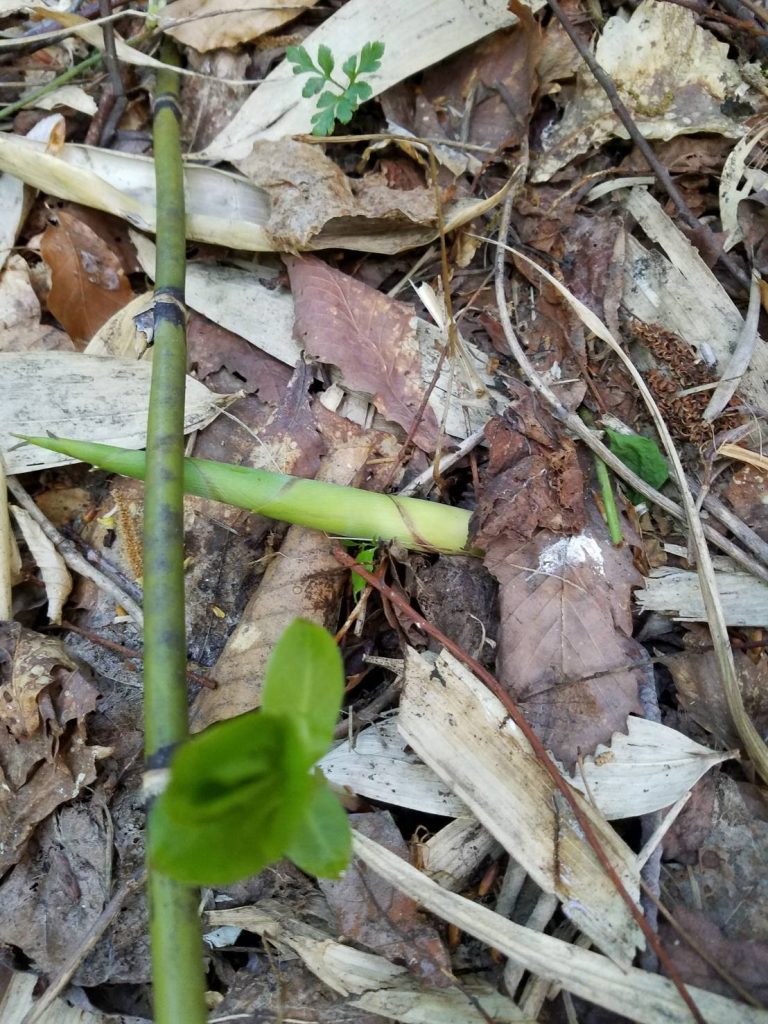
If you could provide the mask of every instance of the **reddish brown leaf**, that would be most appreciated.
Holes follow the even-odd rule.
[[[133,298],[133,293],[119,259],[113,251],[95,231],[68,212],[62,210],[57,215],[58,223],[49,225],[41,240],[41,253],[51,272],[52,285],[48,298],[48,308],[75,342],[86,343],[106,321]]]
[[[499,580],[498,671],[501,679],[543,740],[570,767],[580,752],[587,753],[625,728],[627,714],[639,711],[637,671],[616,672],[586,679],[640,658],[643,652],[631,638],[632,620],[629,602],[631,587],[641,584],[629,548],[616,549],[610,543],[605,526],[594,508],[586,525],[581,472],[572,445],[558,438],[554,421],[540,410],[528,388],[517,386],[518,401],[503,419],[489,423],[490,455],[487,478],[478,501],[476,543],[486,549],[485,565]]]
[[[387,418],[410,431],[422,397],[421,359],[417,345],[412,308],[364,285],[315,258],[287,257],[287,262],[296,309],[295,334],[311,357],[341,368],[346,386],[370,394],[378,410]],[[416,430],[415,442],[426,451],[434,451],[438,436],[438,426],[433,411],[427,406]]]
[[[578,531],[585,521],[582,475],[572,441],[558,438],[553,419],[540,406],[532,394],[524,385],[512,382],[509,386],[517,400],[506,410],[504,418],[491,420],[485,429],[490,447],[489,461],[474,520],[474,542],[485,550],[496,537],[519,543],[532,537],[539,528],[568,532]]]
[[[374,874],[353,862],[339,881],[317,880],[336,916],[339,933],[383,955],[396,964],[402,964],[432,987],[445,987],[451,984],[451,968],[450,959],[434,926],[421,916],[417,904]],[[389,813],[380,811],[375,813],[351,815],[350,822],[355,829],[407,860],[408,848]]]

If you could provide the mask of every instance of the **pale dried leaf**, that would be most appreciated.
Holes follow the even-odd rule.
[[[176,0],[163,8],[160,26],[165,33],[181,43],[203,53],[218,48],[232,48],[266,33],[271,33],[315,5],[318,0],[201,0]],[[174,22],[192,18],[185,24],[173,28]]]
[[[741,200],[764,187],[768,179],[768,175],[763,169],[749,166],[747,161],[753,149],[768,131],[768,124],[752,130],[739,140],[726,159],[721,174],[719,186],[719,205],[722,230],[726,232],[726,238],[723,244],[724,251],[728,252],[744,237],[738,219],[738,207]]]
[[[98,107],[94,99],[79,86],[71,85],[64,85],[43,96],[38,97],[32,104],[35,108],[52,110],[58,107],[66,107],[87,115],[91,117],[96,114]]]
[[[604,870],[577,827],[559,807],[554,783],[496,697],[453,657],[443,652],[433,666],[414,651],[409,649],[399,723],[404,738],[545,891],[559,896],[565,914],[600,947],[620,962],[630,962],[642,937],[627,907],[614,888],[605,884]],[[639,885],[633,855],[602,817],[584,801],[582,807],[630,894],[637,898]]]
[[[155,231],[155,194],[154,165],[151,159],[96,147],[63,145],[52,154],[46,144],[4,133],[0,137],[0,169],[47,193],[116,215],[143,231]],[[269,231],[270,203],[268,193],[241,176],[196,164],[184,165],[187,238],[248,251],[279,251],[285,245]],[[393,253],[433,241],[439,234],[436,217],[426,224],[409,222],[407,216],[393,226],[386,223],[393,207],[408,207],[407,193],[379,188],[377,200],[386,215],[370,224],[357,217],[347,225],[341,216],[307,244],[307,249],[346,248],[372,252]],[[444,209],[445,231],[452,231],[495,207],[505,197],[508,185],[486,199],[460,199]],[[423,212],[425,197],[420,197],[415,204]]]
[[[607,20],[595,49],[595,59],[613,79],[640,132],[647,138],[669,139],[681,134],[708,132],[737,137],[743,133],[740,124],[722,113],[721,107],[728,95],[740,94],[743,84],[737,63],[727,58],[728,44],[717,39],[697,24],[692,11],[653,0],[643,0],[628,19],[622,12]],[[581,67],[576,98],[566,106],[562,120],[547,135],[543,154],[533,165],[532,181],[547,181],[561,167],[612,137],[628,138],[628,134],[614,113],[607,95],[587,67]]]
[[[146,422],[150,386],[151,366],[144,362],[103,358],[68,352],[0,353],[0,444],[9,474],[37,470],[74,461],[67,457],[19,442],[16,434],[39,436],[49,432],[61,437],[78,438],[130,448],[140,448],[146,445]],[[222,403],[222,396],[215,395],[191,377],[187,377],[184,433],[204,427],[215,418]]]
[[[91,338],[83,352],[88,355],[127,359],[149,358],[151,351],[147,346],[153,341],[154,321],[154,292],[146,292],[135,297],[110,317]]]
[[[396,717],[392,717],[362,730],[352,741],[344,741],[328,753],[319,763],[327,779],[337,785],[344,786],[358,795],[393,805],[420,810],[425,813],[455,817],[466,813],[466,808],[440,781],[431,769],[424,765],[414,753],[407,750],[407,745],[398,734]]]
[[[426,876],[365,836],[353,833],[354,852],[374,871],[416,899],[428,910],[509,957],[533,973],[562,986],[565,990],[641,1024],[690,1024],[690,1011],[670,980],[640,969],[620,966],[605,956],[516,924],[486,908],[459,895],[447,892]],[[768,1024],[768,1012],[690,986],[688,990],[708,1024]]]
[[[614,734],[609,746],[602,746],[581,761],[569,781],[596,805],[608,820],[643,815],[675,803],[713,766],[733,756],[735,752],[715,752],[697,743],[678,731],[649,720],[631,716],[627,722],[627,733]]]
[[[345,997],[355,997],[351,1004],[408,1024],[479,1024],[489,1018],[468,1001],[466,991],[470,992],[484,1012],[499,1024],[523,1020],[521,1013],[510,999],[499,995],[493,987],[481,977],[462,976],[462,985],[443,990],[427,989],[411,976],[405,967],[393,964],[383,956],[365,952],[337,941],[328,933],[297,919],[278,902],[264,900],[254,906],[212,911],[205,914],[205,923],[213,927],[233,926],[260,934],[279,947],[292,949],[322,982]]]
[[[654,611],[669,615],[680,621],[695,622],[707,622],[707,617],[697,572],[667,567],[661,567],[652,570],[644,589],[636,592],[636,600],[642,611]],[[748,626],[763,628],[768,620],[768,585],[749,573],[717,571],[716,578],[726,624],[733,627]]]
[[[25,194],[25,187],[22,181],[10,175],[1,175],[0,180],[0,270],[3,267],[16,241],[16,237],[27,211],[27,206]]]
[[[73,581],[63,558],[40,527],[27,511],[17,506],[11,506],[11,510],[27,545],[41,572],[48,599],[47,615],[50,623],[57,624],[61,622],[62,609],[73,587]]]
[[[496,861],[503,852],[501,846],[475,818],[465,816],[455,819],[432,836],[418,850],[423,871],[447,890],[459,892],[468,886],[483,861],[490,857]]]
[[[631,236],[627,240],[627,270],[622,300],[629,313],[645,323],[659,324],[688,342],[710,362],[712,354],[724,364],[735,347],[744,322],[740,312],[717,278],[705,264],[699,252],[677,228],[658,202],[644,189],[631,189],[625,207],[655,247],[647,247]],[[760,408],[768,407],[768,349],[759,336],[751,364],[740,383],[740,394],[749,402]]]
[[[368,393],[381,414],[400,425],[407,432],[413,428],[423,395],[421,359],[416,339],[414,316],[410,307],[377,291],[315,259],[291,259],[287,260],[296,309],[295,332],[310,357],[339,366],[349,387]],[[430,407],[426,407],[413,434],[415,442],[426,451],[434,451],[439,434],[437,421]]]

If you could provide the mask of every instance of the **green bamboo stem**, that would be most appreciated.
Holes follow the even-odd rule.
[[[184,291],[186,246],[184,187],[181,144],[178,75],[170,68],[158,72],[153,121],[153,141],[157,197],[156,268],[152,377],[148,421],[144,526],[144,691],[146,764],[149,769],[166,768],[176,745],[188,737],[183,550],[183,431],[186,358]],[[207,1020],[197,891],[165,877],[148,864],[154,1012],[156,1024],[203,1024]],[[168,65],[177,63],[174,46],[166,39],[160,54]],[[150,808],[147,828],[152,829],[152,812]]]
[[[419,499],[388,495],[270,472],[206,460],[184,459],[183,489],[187,493],[220,501],[272,518],[320,530],[335,536],[369,540],[395,540],[412,549],[452,553],[476,553],[467,548],[471,513],[466,510]],[[28,437],[28,441],[50,450],[63,453],[106,470],[137,479],[145,479],[145,453],[89,442],[50,438]]]

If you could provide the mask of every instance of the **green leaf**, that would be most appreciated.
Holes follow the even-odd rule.
[[[656,442],[649,438],[636,434],[626,435],[605,427],[611,451],[624,463],[654,488],[659,489],[669,477],[668,465]]]
[[[295,75],[314,72],[318,70],[307,50],[302,46],[291,46],[287,47],[285,56],[289,63],[294,65],[293,72]]]
[[[322,70],[327,78],[331,76],[333,72],[335,61],[330,48],[323,44],[321,44],[318,49],[317,61],[319,66]]]
[[[357,60],[357,55],[352,55],[343,63],[342,69],[346,76],[352,81],[354,80],[356,72]]]
[[[355,109],[361,104],[369,99],[372,95],[372,87],[366,82],[359,81],[351,84],[346,90],[344,95],[350,102],[354,103]]]
[[[318,109],[329,108],[334,107],[338,99],[338,95],[335,93],[327,90],[318,97],[317,104]]]
[[[308,79],[303,88],[302,93],[303,97],[308,98],[320,92],[323,88],[325,84],[325,79],[319,76],[315,76]]]
[[[335,106],[319,110],[312,116],[312,134],[319,136],[330,136],[333,132],[335,124]]]
[[[373,569],[377,546],[372,546],[359,549],[354,555],[356,561],[371,572]],[[357,601],[366,585],[366,581],[356,573],[352,571],[351,576],[351,584],[353,599]]]
[[[338,718],[344,689],[344,673],[340,654],[332,637],[322,628],[308,621],[297,619],[284,632],[275,646],[267,666],[262,694],[262,710],[272,716],[281,716],[290,720],[296,730],[305,759],[303,763],[306,770],[325,754],[333,736],[334,727]]]
[[[380,41],[372,41],[365,44],[362,49],[359,62],[358,74],[371,73],[379,69],[385,49],[385,44]]]
[[[256,873],[283,854],[294,838],[313,797],[315,784],[303,756],[296,757],[296,749],[303,755],[304,743],[291,719],[258,712],[252,712],[210,727],[181,746],[172,761],[169,784],[151,809],[148,840],[150,861],[162,872],[179,881],[195,885],[226,884]]]
[[[349,123],[358,105],[352,100],[350,100],[346,93],[339,97],[336,104],[335,113],[336,119],[343,124]]]
[[[315,778],[315,786],[310,803],[293,840],[286,851],[286,855],[303,871],[309,874],[322,877],[338,877],[348,865],[351,857],[351,832],[346,813],[319,770]]]

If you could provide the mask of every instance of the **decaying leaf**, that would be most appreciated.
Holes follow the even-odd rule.
[[[95,761],[110,754],[107,748],[87,745],[84,716],[94,710],[97,694],[95,688],[82,676],[58,639],[39,635],[15,623],[0,623],[0,761],[4,798],[0,806],[0,833],[4,837],[0,852],[0,871],[15,864],[34,828],[60,804],[72,799],[95,778]]]
[[[421,983],[403,965],[391,963],[386,957],[362,951],[350,945],[336,941],[332,934],[302,920],[276,900],[263,900],[255,905],[207,912],[205,919],[209,926],[243,929],[260,934],[271,943],[293,950],[326,987],[351,1000],[340,1013],[332,1010],[326,1015],[320,992],[311,1004],[317,1021],[332,1024],[343,1014],[343,1022],[373,1024],[370,1014],[401,1021],[405,1024],[432,1024],[454,1022],[464,1024],[486,1024],[489,1016],[497,1024],[513,1024],[525,1017],[513,1001],[499,993],[482,975],[462,974],[460,985],[437,989]],[[219,1007],[219,1011],[252,1010],[260,993],[256,985],[234,1004],[230,997]],[[300,979],[288,976],[285,987],[303,1008],[308,1004],[300,999]],[[283,999],[274,1011],[291,1012],[292,1001]],[[348,1006],[368,1011],[363,1018],[352,1015]]]
[[[283,25],[296,18],[305,10],[315,5],[316,0],[231,0],[175,0],[162,9],[161,27],[165,33],[183,44],[202,52],[218,48],[231,48],[278,29]],[[173,27],[177,21],[187,22]]]
[[[73,583],[71,576],[62,557],[40,527],[26,510],[17,506],[11,506],[14,517],[24,537],[25,541],[41,572],[48,599],[48,618],[51,623],[60,623],[63,606],[72,589]]]
[[[489,461],[474,521],[474,541],[485,550],[497,538],[508,542],[528,540],[541,528],[570,533],[578,531],[585,522],[584,484],[574,445],[570,440],[559,437],[553,419],[542,407],[531,391],[520,382],[510,381],[513,402],[507,407],[503,418],[492,419],[485,428],[490,450]]]
[[[623,730],[628,714],[639,713],[638,689],[640,669],[621,669],[624,665],[642,660],[643,650],[632,638],[630,590],[642,582],[628,548],[615,549],[600,518],[595,515],[592,522],[576,535],[562,536],[543,530],[524,544],[499,537],[488,549],[484,563],[499,580],[500,623],[497,670],[501,680],[545,744],[570,768],[580,753],[592,752],[599,743],[608,743],[613,732]]]
[[[72,352],[30,352],[26,353],[0,353],[0,445],[8,473],[19,473],[69,463],[71,459],[19,442],[17,435],[44,435],[49,432],[64,437],[79,437],[132,448],[142,448],[146,442],[146,421],[150,387],[151,365],[145,362],[103,358]],[[200,428],[214,419],[226,397],[215,395],[191,377],[187,377],[184,432]]]
[[[443,651],[433,665],[409,648],[399,722],[404,738],[544,890],[560,898],[564,913],[603,950],[624,964],[631,960],[641,935],[625,904],[613,887],[605,884],[604,870],[567,812],[565,801],[556,799],[554,783],[496,697],[452,656]],[[634,856],[600,815],[584,800],[583,809],[629,892],[636,896],[638,883]]]
[[[252,272],[221,264],[192,262],[187,265],[186,296],[189,306],[292,368],[302,356],[302,347],[293,334],[295,314],[293,297],[287,289],[271,288]],[[429,403],[437,420],[445,425],[445,431],[450,437],[464,438],[483,427],[497,406],[506,403],[505,394],[497,387],[486,356],[478,346],[465,340],[464,349],[465,360],[445,360],[439,372]],[[421,386],[426,390],[435,375],[441,350],[445,342],[444,332],[436,326],[413,316],[422,369]],[[133,237],[142,267],[151,277],[154,273],[154,245],[144,236],[134,233]],[[133,322],[116,326],[117,337],[135,338]],[[367,399],[353,391],[350,397],[367,410]],[[341,377],[337,371],[332,370],[332,376]]]
[[[648,138],[669,139],[680,134],[708,132],[737,137],[743,133],[740,124],[721,111],[726,98],[740,96],[744,85],[736,62],[727,58],[728,46],[697,24],[693,12],[654,0],[643,0],[628,19],[620,13],[608,20],[594,50],[596,60],[613,79],[621,97],[643,135]],[[567,163],[614,136],[629,137],[613,111],[609,99],[586,66],[579,75],[577,97],[566,106],[563,118],[548,134],[543,154],[534,164],[532,181],[545,181]]]
[[[362,874],[354,861],[339,880],[317,879],[336,917],[338,934],[344,935],[396,963],[404,963],[412,973],[433,987],[444,988],[450,986],[451,968],[450,958],[434,925],[420,915],[417,904],[374,875]],[[350,822],[356,829],[405,859],[408,855],[408,848],[389,812],[379,811],[374,813],[351,815]]]
[[[381,174],[371,174],[359,179],[349,178],[319,146],[286,139],[277,141],[257,141],[248,157],[237,164],[243,174],[270,197],[270,215],[264,226],[276,249],[289,252],[343,246],[355,235],[358,241],[355,247],[376,252],[395,252],[418,245],[434,236],[437,228],[437,215],[434,189],[422,187],[405,190],[390,188]],[[391,238],[388,248],[384,236]]]
[[[738,737],[735,733],[725,699],[714,653],[710,650],[696,650],[695,632],[688,637],[690,641],[688,650],[666,657],[665,664],[673,677],[679,702],[691,717],[725,746],[738,745]],[[768,659],[763,655],[756,664],[744,652],[734,651],[736,671],[746,711],[758,730],[763,734],[768,727]],[[704,642],[708,644],[708,634]]]
[[[289,258],[287,262],[296,309],[295,332],[310,357],[340,367],[347,385],[370,395],[381,414],[410,431],[423,397],[421,361],[417,340],[413,312],[410,307],[386,296],[314,258]],[[413,440],[426,451],[434,451],[438,438],[438,425],[432,409],[427,405],[416,429]]]
[[[51,271],[51,290],[48,296],[48,307],[74,341],[82,347],[110,317],[133,298],[133,291],[117,255],[88,225],[67,211],[62,210],[57,213],[56,223],[49,224],[41,240],[41,254]]]
[[[629,716],[626,733],[615,734],[609,746],[600,746],[594,753],[582,759],[569,781],[594,802],[609,820],[642,815],[671,805],[691,789],[701,776],[715,765],[733,756],[733,752],[713,751],[697,743],[678,731],[646,719]]]

